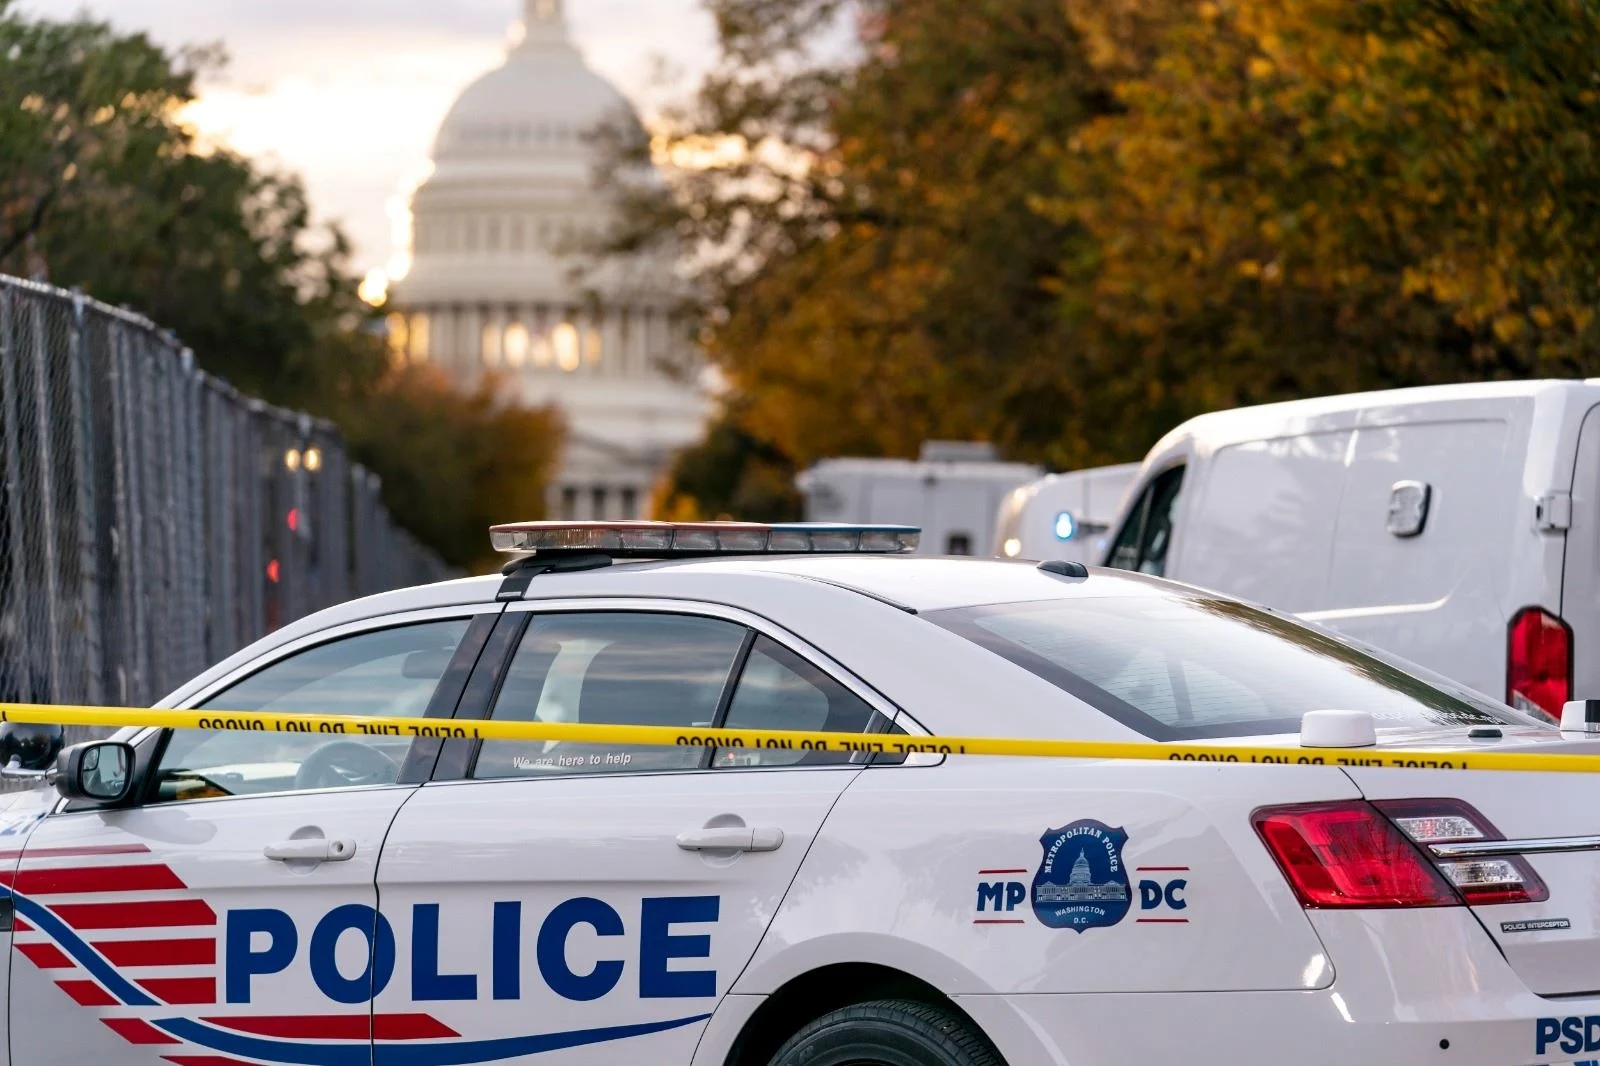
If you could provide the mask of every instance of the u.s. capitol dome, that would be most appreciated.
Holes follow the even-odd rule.
[[[675,451],[698,438],[710,406],[698,382],[701,361],[674,320],[675,290],[670,256],[596,260],[583,250],[609,223],[611,207],[595,187],[596,148],[592,136],[599,129],[638,131],[638,121],[625,97],[587,65],[570,37],[562,0],[526,0],[523,24],[501,66],[481,76],[461,93],[437,132],[431,174],[413,196],[412,269],[392,289],[402,358],[439,366],[468,388],[492,371],[523,403],[559,405],[569,426],[563,465],[551,490],[551,515],[582,518],[643,518],[652,488]]]

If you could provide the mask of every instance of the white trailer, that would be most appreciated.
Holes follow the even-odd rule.
[[[994,536],[995,554],[1003,557],[1036,560],[1057,559],[1099,566],[1105,556],[1110,530],[1119,513],[1124,495],[1142,467],[1134,463],[1052,474],[1014,490],[1003,502],[997,515]]]
[[[884,523],[915,525],[924,530],[919,554],[992,556],[996,550],[993,540],[994,517],[1003,500],[1016,488],[1041,478],[1043,469],[1033,465],[998,461],[993,448],[985,443],[925,442],[918,460],[842,458],[823,460],[800,474],[795,483],[806,498],[806,520],[859,524]]]

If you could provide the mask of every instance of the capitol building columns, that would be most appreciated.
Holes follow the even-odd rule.
[[[467,389],[492,372],[510,397],[524,403],[559,406],[569,428],[562,468],[551,484],[547,512],[552,518],[644,518],[654,489],[675,451],[699,439],[711,401],[694,383],[702,359],[670,323],[677,295],[670,257],[596,263],[577,284],[569,249],[577,239],[599,232],[610,208],[592,187],[593,159],[586,134],[603,124],[625,123],[642,136],[626,99],[587,66],[570,38],[561,0],[527,0],[521,34],[501,65],[464,90],[437,133],[433,173],[413,197],[413,266],[392,289],[391,337],[401,358],[435,365]],[[663,363],[688,370],[688,380],[662,370]]]

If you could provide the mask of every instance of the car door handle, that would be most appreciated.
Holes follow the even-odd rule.
[[[777,850],[783,844],[784,836],[782,829],[774,827],[731,826],[727,827],[701,828],[680,833],[676,838],[678,847],[687,851],[718,850],[752,852],[768,852]]]
[[[292,840],[267,845],[264,849],[265,858],[276,861],[342,862],[350,860],[356,853],[356,843],[352,840],[331,840],[318,837]]]

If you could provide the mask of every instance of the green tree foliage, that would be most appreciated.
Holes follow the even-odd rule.
[[[431,376],[392,369],[373,312],[360,299],[348,262],[349,244],[337,226],[314,226],[306,193],[296,177],[263,170],[239,154],[200,142],[180,118],[200,76],[223,61],[215,48],[170,54],[141,34],[125,35],[90,19],[58,22],[25,17],[0,0],[0,270],[82,289],[100,300],[134,308],[184,338],[205,369],[250,394],[329,417],[346,428],[354,455],[384,478],[386,502],[399,520],[457,566],[484,562],[486,506],[495,508],[494,518],[539,516],[560,439],[553,413],[503,407],[485,393],[453,397]],[[504,456],[518,456],[522,476],[510,477]],[[489,455],[489,439],[504,451]]]
[[[1599,264],[1600,5],[1587,0],[1531,5],[1499,0],[712,0],[724,61],[655,149],[674,165],[669,195],[630,194],[628,244],[652,233],[702,248],[697,294],[708,349],[733,386],[729,425],[679,466],[678,488],[711,493],[701,511],[726,510],[739,479],[694,474],[739,440],[778,455],[793,468],[830,453],[911,455],[924,437],[987,437],[1013,456],[1067,467],[1134,458],[1182,418],[1217,407],[1360,389],[1496,377],[1596,373]]]
[[[795,471],[792,461],[777,449],[756,439],[741,426],[738,416],[727,413],[713,421],[700,445],[683,451],[658,491],[651,510],[662,519],[682,521],[728,520],[797,521],[803,516],[801,499],[794,483]]]
[[[491,572],[505,561],[492,550],[486,530],[493,524],[540,517],[544,509],[543,492],[555,470],[561,426],[557,414],[547,409],[532,410],[506,402],[500,381],[485,379],[469,392],[456,388],[438,370],[423,366],[394,371],[378,382],[365,402],[344,404],[340,426],[356,454],[385,460],[384,500],[396,515],[407,515],[406,528],[428,544],[452,546],[452,561],[477,572]]]
[[[859,27],[863,59],[843,65],[815,60],[807,46],[857,8],[831,0],[773,3],[715,0],[725,59],[692,106],[678,115],[666,155],[675,166],[670,194],[629,196],[624,247],[642,231],[669,234],[704,250],[697,294],[704,316],[703,341],[733,388],[736,404],[707,441],[708,453],[685,455],[674,482],[682,494],[721,482],[731,493],[702,498],[702,511],[765,518],[792,506],[792,492],[753,512],[736,479],[695,476],[743,441],[738,462],[752,458],[768,483],[818,458],[840,454],[915,454],[923,439],[986,436],[1019,453],[1060,452],[1063,463],[1088,451],[1070,431],[1081,395],[1042,370],[1065,363],[1072,349],[1057,312],[1062,254],[1081,239],[1077,221],[1049,219],[1031,203],[1039,188],[1051,188],[1065,139],[1110,102],[1089,83],[1078,37],[1057,0],[916,0],[868,6]]]

